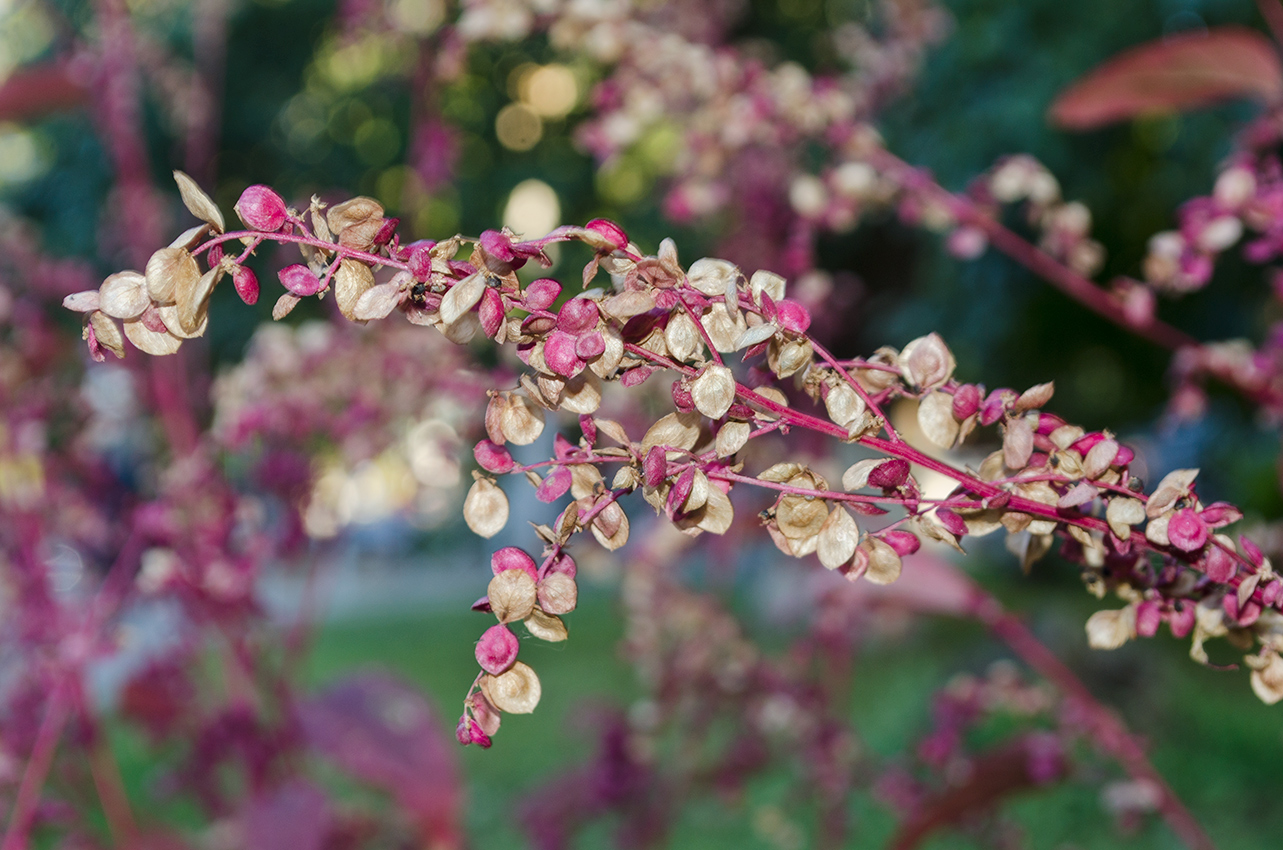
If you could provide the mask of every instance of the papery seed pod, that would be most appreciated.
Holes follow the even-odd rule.
[[[357,320],[356,308],[362,297],[375,286],[374,274],[368,265],[353,259],[343,259],[333,277],[333,284],[336,303],[342,315],[350,320]]]
[[[489,674],[499,675],[515,663],[520,646],[518,639],[505,624],[500,623],[489,628],[482,636],[475,649],[475,657],[480,667]]]
[[[859,529],[851,514],[840,504],[834,507],[820,529],[816,552],[822,565],[831,570],[836,569],[851,560],[854,555],[859,539]]]
[[[694,523],[694,527],[702,531],[719,535],[727,533],[733,523],[734,517],[733,506],[727,494],[718,485],[710,484],[707,493],[707,498],[703,506],[688,516],[689,521]]]
[[[456,283],[442,298],[440,313],[442,323],[446,325],[452,324],[478,304],[485,289],[485,277],[479,273],[475,273]]]
[[[1136,636],[1136,612],[1134,607],[1129,606],[1122,609],[1098,611],[1089,618],[1085,627],[1089,644],[1093,649],[1104,650],[1117,649]]]
[[[1013,405],[1013,409],[1018,412],[1023,412],[1042,408],[1051,398],[1054,393],[1054,382],[1048,382],[1031,387],[1019,396]]]
[[[194,333],[206,323],[210,298],[215,286],[225,273],[221,266],[216,266],[203,274],[196,282],[195,286],[188,290],[180,287],[176,293],[179,323],[185,332]]]
[[[525,288],[525,303],[528,310],[546,310],[554,303],[561,292],[562,288],[560,283],[553,279],[544,278],[533,281]]]
[[[943,385],[951,378],[957,362],[941,337],[936,332],[912,341],[899,353],[898,364],[902,373],[911,386],[918,389],[929,389]]]
[[[1251,687],[1258,698],[1267,705],[1273,705],[1283,700],[1283,660],[1276,651],[1264,651],[1258,656],[1246,656],[1245,660],[1253,669],[1250,677]]]
[[[101,311],[95,311],[89,314],[89,326],[92,330],[98,346],[113,353],[118,358],[124,358],[124,337],[121,329],[114,320]]]
[[[852,465],[843,473],[842,482],[844,489],[851,491],[861,489],[869,485],[869,479],[871,472],[884,462],[884,458],[867,458]]]
[[[292,293],[286,292],[279,297],[272,310],[272,319],[278,321],[289,315],[300,302],[300,298]]]
[[[100,308],[100,298],[98,290],[87,290],[67,295],[62,302],[63,307],[69,310],[82,313],[90,313]]]
[[[891,545],[876,537],[869,537],[858,547],[867,553],[868,565],[863,577],[874,584],[887,585],[895,582],[900,576],[902,569],[901,557]]]
[[[829,509],[826,501],[818,498],[786,493],[779,501],[776,510],[776,520],[781,533],[791,541],[804,540],[817,535],[829,515]]]
[[[1144,522],[1144,503],[1138,499],[1129,499],[1125,496],[1114,496],[1105,510],[1105,519],[1110,525],[1110,529],[1119,540],[1125,540],[1132,535],[1132,527]]]
[[[156,356],[162,356],[175,353],[181,345],[182,340],[170,333],[162,326],[159,331],[151,329],[141,319],[137,319],[124,322],[124,334],[137,348],[145,353]]]
[[[700,416],[696,412],[668,414],[652,425],[643,437],[641,450],[644,457],[656,446],[665,446],[683,450],[693,449],[700,435]]]
[[[749,293],[755,303],[762,303],[761,295],[766,294],[773,302],[778,302],[784,299],[786,283],[785,278],[773,272],[758,269],[752,276],[749,282]]]
[[[627,543],[630,528],[627,516],[621,507],[613,501],[597,515],[593,520],[590,527],[594,537],[601,545],[609,551],[615,551]]]
[[[493,537],[506,525],[509,513],[508,500],[502,490],[490,479],[474,473],[475,480],[466,497],[463,510],[464,519],[468,526],[474,533],[486,538]]]
[[[537,598],[535,582],[524,569],[507,569],[494,576],[489,584],[487,594],[492,611],[501,623],[509,623],[525,619],[530,613],[536,603]]]
[[[499,676],[483,676],[481,682],[482,690],[491,703],[500,711],[516,714],[527,714],[533,712],[540,699],[541,687],[539,680],[533,670],[522,662],[518,661],[507,671]]]
[[[524,395],[517,393],[505,394],[498,422],[499,428],[505,440],[518,445],[528,445],[537,440],[544,428],[544,415],[542,409]]]
[[[813,357],[813,349],[809,340],[795,341],[776,338],[771,340],[768,349],[768,364],[774,373],[780,378],[786,378],[811,364]]]
[[[548,642],[558,642],[565,641],[568,637],[568,631],[562,620],[555,615],[547,613],[535,607],[530,616],[523,623],[532,636]]]
[[[561,408],[572,413],[582,415],[589,415],[595,413],[600,406],[602,395],[600,379],[592,371],[582,371],[577,375],[567,380],[563,389],[560,401]]]
[[[842,382],[830,387],[824,398],[827,413],[832,421],[842,427],[846,427],[863,413],[865,409],[865,402],[849,384]]]
[[[134,271],[126,271],[111,275],[104,280],[99,289],[100,310],[115,319],[127,320],[137,319],[151,303],[144,275]]]
[[[561,615],[572,612],[577,607],[577,584],[574,579],[574,566],[572,560],[569,565],[570,573],[550,570],[538,584],[537,591],[539,605],[546,613]],[[557,569],[566,569],[566,565],[560,565]]]
[[[243,191],[234,208],[241,220],[251,229],[267,232],[276,232],[284,225],[288,217],[288,210],[282,198],[268,186],[259,184],[249,186]]]
[[[740,451],[747,442],[751,433],[751,426],[746,422],[731,421],[726,423],[718,430],[715,442],[715,453],[720,458],[730,457]]]
[[[691,359],[696,353],[702,349],[702,340],[693,320],[683,312],[679,312],[670,316],[668,323],[665,327],[663,336],[666,349],[669,356],[676,361],[685,362]]]
[[[1180,499],[1188,495],[1191,487],[1199,471],[1198,469],[1177,469],[1169,473],[1163,478],[1150,496],[1146,504],[1146,514],[1152,518],[1164,513]]]
[[[725,309],[712,309],[704,313],[700,320],[715,350],[721,353],[730,353],[737,350],[737,344],[747,330],[747,325],[742,312],[737,309],[729,311]]]
[[[334,206],[326,212],[325,221],[331,233],[341,235],[344,230],[351,226],[376,222],[376,228],[381,225],[384,214],[383,206],[372,198],[360,196]],[[371,233],[371,242],[375,233]]]
[[[1022,417],[1008,421],[1004,427],[1003,448],[1003,460],[1007,467],[1014,470],[1022,469],[1029,463],[1034,447],[1034,437],[1032,427],[1027,419]]]
[[[725,260],[710,258],[702,258],[693,263],[687,273],[687,281],[693,288],[706,295],[714,296],[722,294],[726,290],[728,279],[734,281],[740,277],[741,273],[735,265]]]
[[[182,171],[174,171],[173,176],[178,186],[183,203],[193,215],[215,228],[217,232],[222,233],[225,229],[224,219],[219,209],[204,191],[200,189],[193,179]]]
[[[146,266],[145,275],[148,293],[153,301],[161,304],[175,302],[178,291],[188,291],[193,288],[202,274],[196,261],[185,247],[171,247],[161,249],[153,253]]]
[[[691,383],[690,390],[693,403],[701,414],[715,420],[720,419],[725,416],[735,398],[736,382],[730,369],[723,365],[713,364],[706,367]]]

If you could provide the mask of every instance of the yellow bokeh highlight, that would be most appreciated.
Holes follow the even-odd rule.
[[[496,117],[495,124],[496,135],[501,145],[513,151],[524,151],[532,149],[542,139],[542,121],[539,115],[531,108],[523,103],[513,103],[504,107]]]
[[[570,69],[562,65],[551,64],[543,66],[535,66],[521,76],[518,82],[518,90],[521,100],[543,118],[562,118],[572,110],[578,101],[579,93],[578,83]]]
[[[514,232],[526,238],[537,238],[545,235],[560,224],[561,212],[559,198],[551,186],[539,179],[528,179],[518,184],[510,194],[503,213],[503,224]]]

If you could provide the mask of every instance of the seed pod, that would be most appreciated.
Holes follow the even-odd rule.
[[[524,569],[507,569],[494,576],[489,584],[487,593],[491,609],[501,623],[507,623],[523,620],[528,616],[536,603],[536,586],[534,581]]]
[[[518,661],[510,669],[499,676],[483,676],[481,680],[481,688],[487,699],[500,711],[516,714],[532,713],[541,698],[541,686],[538,678],[532,669],[522,662]]]
[[[208,223],[220,233],[225,230],[224,220],[220,210],[204,191],[200,189],[193,179],[182,171],[174,171],[173,175],[179,189],[184,204],[194,216]]]
[[[568,639],[568,631],[562,620],[558,617],[535,608],[524,622],[525,626],[532,636],[550,642],[560,642]]]
[[[151,300],[144,276],[134,271],[126,271],[111,275],[104,280],[99,289],[100,309],[109,316],[123,320],[137,319],[150,304]]]
[[[857,547],[860,530],[851,515],[842,505],[836,505],[820,529],[816,552],[820,561],[828,570],[836,569],[851,560]]]
[[[702,414],[712,419],[720,419],[726,414],[734,400],[736,383],[731,370],[726,366],[714,364],[709,366],[691,383],[690,390],[694,405]]]
[[[485,538],[494,537],[506,524],[509,513],[509,505],[505,494],[490,478],[474,473],[475,480],[465,499],[463,513],[465,521],[473,532]]]
[[[577,605],[577,584],[572,574],[550,571],[538,584],[537,591],[539,607],[549,614],[561,615],[573,611]]]

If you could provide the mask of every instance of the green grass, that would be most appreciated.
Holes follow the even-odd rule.
[[[1153,761],[1224,850],[1252,850],[1272,844],[1268,836],[1283,834],[1283,779],[1278,770],[1283,733],[1278,709],[1261,705],[1248,690],[1245,674],[1202,669],[1185,658],[1185,645],[1167,638],[1141,642],[1114,653],[1093,653],[1081,648],[1081,621],[1092,600],[1062,599],[1060,606],[1035,610],[1034,624],[1098,695],[1120,708],[1133,729],[1150,741]],[[455,749],[467,788],[466,826],[474,847],[527,847],[515,815],[522,800],[546,779],[583,760],[594,747],[593,728],[586,720],[595,704],[626,705],[639,688],[616,648],[622,627],[613,597],[592,592],[568,619],[572,639],[563,645],[524,641],[521,656],[540,673],[544,699],[534,715],[506,717],[492,749]],[[974,625],[939,620],[925,621],[900,635],[869,639],[858,661],[850,713],[867,751],[892,760],[912,747],[929,723],[931,695],[959,671],[979,672],[1005,652]],[[309,689],[358,670],[384,669],[423,689],[449,734],[476,669],[471,645],[489,618],[465,610],[331,625],[322,628],[299,676]],[[1098,762],[1054,789],[1009,800],[1006,810],[1022,824],[1031,850],[1163,849],[1179,845],[1161,822],[1151,818],[1136,835],[1120,835],[1097,801],[1101,785],[1121,775],[1113,764]],[[789,794],[790,775],[780,772],[753,778],[734,797],[712,794],[687,800],[674,825],[670,848],[778,848],[764,836],[763,824],[781,820],[801,826],[802,846],[810,846],[808,805]],[[131,730],[117,726],[111,734],[133,799],[158,805],[164,820],[186,830],[202,827],[198,810],[183,799],[149,801],[166,761]],[[896,825],[890,813],[862,790],[850,802],[856,848],[883,847]],[[979,850],[983,845],[956,833],[945,833],[923,846],[936,850]],[[582,849],[612,846],[611,823],[592,825],[577,841]]]

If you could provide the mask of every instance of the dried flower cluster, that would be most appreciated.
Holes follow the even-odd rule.
[[[630,523],[618,500],[634,490],[687,534],[726,534],[736,519],[730,493],[737,483],[766,489],[775,497],[760,519],[779,550],[796,558],[815,553],[827,568],[880,584],[895,582],[923,536],[961,549],[963,539],[1003,529],[1026,569],[1063,536],[1062,553],[1082,563],[1090,590],[1122,596],[1128,606],[1095,614],[1086,626],[1092,646],[1111,649],[1166,622],[1176,636],[1193,635],[1193,657],[1206,661],[1203,644],[1210,637],[1229,635],[1242,647],[1262,646],[1250,659],[1256,693],[1270,703],[1283,698],[1279,600],[1283,586],[1257,548],[1216,533],[1241,517],[1230,504],[1202,504],[1194,489],[1196,470],[1174,471],[1148,496],[1129,470],[1132,453],[1106,433],[1089,433],[1043,410],[1054,393],[1050,383],[1020,392],[957,382],[953,354],[935,333],[853,362],[840,363],[807,334],[811,316],[787,296],[785,279],[766,270],[747,276],[726,260],[705,258],[683,267],[670,240],[647,257],[610,221],[562,228],[539,240],[521,241],[506,231],[401,247],[392,221],[370,199],[356,198],[325,211],[314,200],[307,223],[294,210],[278,211],[274,192],[251,186],[236,206],[247,223],[278,228],[225,234],[209,199],[180,175],[188,206],[212,231],[191,253],[218,256],[223,243],[242,239],[250,244],[243,255],[184,273],[217,283],[220,269],[240,265],[265,238],[298,243],[309,263],[282,268],[277,315],[288,313],[303,297],[333,293],[343,313],[357,322],[383,318],[395,311],[460,343],[480,335],[511,345],[530,370],[512,390],[493,391],[485,416],[487,438],[475,446],[479,472],[463,507],[471,529],[489,538],[507,523],[508,501],[490,474],[519,473],[529,478],[542,502],[573,499],[551,524],[538,526],[543,562],[511,546],[495,553],[489,594],[475,606],[498,618],[476,647],[482,671],[466,699],[459,740],[488,745],[503,712],[528,713],[540,699],[539,679],[518,657],[519,642],[509,626],[520,621],[533,636],[559,642],[568,634],[560,617],[576,606],[575,565],[564,547],[582,529],[611,551],[627,543]],[[840,492],[803,463],[784,461],[746,475],[738,453],[754,438],[793,427],[865,446],[881,454],[846,470]],[[633,388],[661,370],[673,375],[673,411],[632,436],[618,422],[597,416],[606,382]],[[952,449],[978,428],[998,428],[1002,445],[973,471],[951,467],[909,444],[891,426],[883,410],[898,398],[916,401],[918,426],[932,444]],[[604,269],[614,285],[560,300],[561,285],[545,277],[523,286],[515,273],[531,258],[545,263],[548,244],[579,239],[596,251],[582,278],[587,287]],[[577,413],[583,437],[577,445],[558,437],[555,458],[518,467],[504,445],[533,443],[544,427],[546,411]],[[952,478],[957,487],[943,498],[927,498],[914,475],[914,465]],[[204,318],[209,289],[174,288],[174,309]],[[122,275],[112,275],[99,291],[68,296],[68,306],[112,302]],[[778,383],[788,380],[815,405],[815,413],[796,409]],[[87,317],[90,352],[101,349],[95,326],[115,315],[99,308]],[[878,517],[895,508],[904,516],[863,530],[855,517]],[[379,268],[391,270],[390,280],[375,282]],[[197,262],[180,246],[184,267]],[[455,258],[469,244],[468,260]]]

